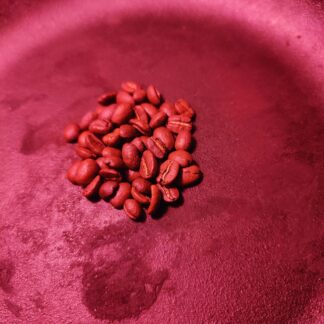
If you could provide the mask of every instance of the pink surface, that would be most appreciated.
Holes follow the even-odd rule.
[[[85,1],[44,2],[41,6],[34,1],[14,2],[5,0],[0,11],[0,152],[1,156],[0,195],[0,323],[102,323],[116,321],[131,323],[323,323],[324,180],[323,73],[324,42],[323,37],[323,9],[317,1],[234,1],[159,1],[158,5],[147,1]],[[79,188],[70,185],[63,176],[74,157],[73,148],[65,144],[61,135],[66,123],[80,118],[84,112],[95,107],[95,99],[104,90],[117,88],[125,78],[155,84],[165,96],[173,100],[185,96],[198,112],[196,138],[198,143],[194,156],[204,172],[204,182],[184,192],[184,205],[168,209],[162,218],[139,223],[130,222],[123,213],[102,202],[92,203],[81,197]]]

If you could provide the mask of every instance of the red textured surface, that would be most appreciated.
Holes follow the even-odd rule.
[[[323,323],[324,179],[324,70],[323,7],[316,1],[207,1],[135,1],[85,1],[43,2],[40,7],[36,1],[2,1],[0,12],[0,152],[1,156],[0,195],[0,323],[102,323],[120,320],[128,323]],[[81,197],[79,189],[66,182],[64,175],[74,157],[72,148],[63,142],[61,131],[66,123],[77,119],[94,106],[96,97],[104,90],[117,87],[124,79],[134,79],[146,84],[152,82],[171,100],[185,96],[198,112],[196,137],[198,144],[194,155],[205,175],[203,183],[184,192],[184,205],[168,209],[161,219],[137,224],[128,220],[123,213],[102,202],[92,203]]]

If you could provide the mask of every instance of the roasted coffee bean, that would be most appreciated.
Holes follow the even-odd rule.
[[[68,170],[66,176],[68,180],[72,183],[76,185],[78,184],[76,180],[77,177],[77,173],[81,163],[81,161],[75,161]]]
[[[113,127],[112,123],[108,121],[99,119],[97,119],[92,122],[91,122],[89,126],[89,130],[93,133],[101,135],[104,135],[108,133]]]
[[[156,128],[153,133],[153,137],[154,137],[160,140],[164,145],[167,149],[169,151],[173,150],[174,148],[174,139],[173,135],[170,130],[165,127],[158,127],[160,128]]]
[[[140,137],[138,137],[134,138],[131,142],[131,144],[135,145],[137,148],[141,153],[145,150],[145,146],[143,142]]]
[[[173,116],[171,115],[176,115],[178,114],[174,106],[171,102],[164,102],[160,107],[160,111],[164,112],[168,117]]]
[[[202,175],[200,168],[196,165],[192,165],[190,166],[182,169],[180,180],[180,182],[179,180],[181,186],[184,187],[192,185],[196,183],[201,179]]]
[[[148,124],[149,122],[148,114],[147,114],[144,109],[141,105],[137,105],[134,107],[134,111],[137,119],[141,120],[144,124]]]
[[[115,128],[114,131],[106,135],[102,138],[103,143],[109,146],[114,147],[118,145],[119,145],[121,139],[120,134],[120,130],[119,128]]]
[[[161,164],[160,167],[160,172],[158,177],[157,178],[157,182],[164,186],[172,184],[178,176],[180,168],[179,164],[174,160],[167,160]]]
[[[182,115],[187,116],[190,118],[193,118],[195,114],[194,110],[193,109],[187,101],[183,99],[180,99],[175,102],[175,108],[178,113],[178,114]]]
[[[148,124],[139,119],[130,119],[129,121],[132,126],[142,134],[145,135],[150,135],[151,131],[151,129]]]
[[[140,171],[135,171],[130,169],[126,169],[124,172],[124,176],[127,181],[132,182],[137,178],[141,176],[139,172]]]
[[[82,118],[80,122],[80,126],[81,130],[87,130],[91,122],[97,119],[97,113],[95,112],[89,111],[91,112],[86,113]]]
[[[126,92],[132,94],[138,89],[140,89],[140,85],[137,83],[133,81],[126,81],[121,84],[121,89]]]
[[[161,193],[157,185],[153,184],[151,187],[151,195],[150,204],[147,210],[147,213],[151,215],[155,213],[158,209],[161,201]]]
[[[143,210],[139,203],[136,200],[132,199],[127,199],[124,204],[124,210],[128,217],[133,220],[136,220],[140,219],[143,214]]]
[[[152,117],[150,121],[149,126],[154,129],[165,124],[167,120],[167,116],[164,112],[160,111]]]
[[[100,157],[96,159],[96,161],[98,165],[101,169],[106,168],[107,166],[105,162],[104,157]]]
[[[140,134],[138,132],[133,126],[126,124],[120,126],[120,136],[125,139],[131,139]]]
[[[96,154],[92,152],[92,151],[82,146],[78,145],[76,145],[75,150],[76,154],[81,158],[83,159],[87,159],[89,158],[94,159],[96,158]]]
[[[64,139],[68,142],[76,142],[78,138],[80,132],[80,128],[78,124],[74,123],[71,123],[67,125],[64,130]]]
[[[192,136],[190,132],[185,130],[179,132],[176,138],[175,145],[175,149],[178,150],[183,150],[188,151],[190,148],[192,144]]]
[[[147,180],[141,177],[139,177],[132,182],[132,186],[137,189],[140,193],[150,194],[151,190],[151,185],[153,184]]]
[[[156,107],[151,104],[147,103],[142,103],[141,105],[144,109],[145,111],[150,117],[151,118],[159,111]]]
[[[127,121],[131,118],[133,114],[133,110],[131,105],[126,103],[121,103],[119,104],[118,104],[111,118],[111,121],[115,124],[119,125],[127,123]]]
[[[97,115],[99,119],[99,114],[103,112],[105,108],[104,106],[97,106],[95,110],[96,115],[97,113]]]
[[[86,139],[88,135],[89,134],[93,134],[89,131],[84,131],[79,135],[78,140],[78,144],[81,146],[85,147],[87,146]]]
[[[154,155],[151,151],[147,150],[143,153],[141,160],[140,167],[139,173],[140,172],[141,177],[145,179],[149,179],[155,177],[158,171],[158,163]]]
[[[107,92],[103,94],[97,99],[98,103],[104,106],[110,105],[116,101],[116,92]]]
[[[133,98],[136,103],[140,103],[144,101],[146,98],[146,94],[145,90],[140,88],[140,89],[135,90],[135,92],[133,94]]]
[[[122,150],[112,147],[105,147],[102,152],[102,156],[105,157],[112,157],[112,156],[116,157],[120,157],[122,156],[121,151]]]
[[[112,116],[116,109],[117,105],[116,104],[112,104],[106,107],[102,107],[102,109],[98,114],[98,119],[107,121],[111,121]]]
[[[95,160],[90,159],[86,159],[81,161],[77,164],[73,164],[69,171],[68,172],[67,176],[70,181],[75,184],[83,186],[89,184],[96,175],[98,174],[99,168]]]
[[[99,172],[100,175],[107,180],[119,182],[122,179],[121,174],[120,172],[114,169],[106,167],[103,167]]]
[[[166,146],[164,145],[162,141],[161,141],[157,138],[153,137],[149,137],[147,141],[147,148],[159,159],[163,159],[165,156],[167,152]]]
[[[112,197],[116,191],[119,186],[119,183],[116,181],[105,181],[100,187],[99,191],[99,195],[101,198],[106,200]]]
[[[191,118],[187,116],[181,115],[173,115],[168,118],[167,128],[171,130],[172,132],[177,133],[178,133],[183,130],[191,131],[192,129],[192,125]]]
[[[149,137],[147,136],[141,136],[140,138],[146,148],[147,148],[147,141]]]
[[[152,85],[149,85],[146,92],[147,93],[147,97],[150,102],[155,105],[159,105],[161,101],[161,95],[159,91]]]
[[[176,202],[179,199],[180,195],[179,191],[177,187],[167,187],[160,184],[158,184],[158,186],[162,194],[163,198],[164,201],[170,203]]]
[[[124,91],[120,91],[117,93],[116,100],[116,101],[118,104],[123,103],[128,104],[134,107],[135,101],[132,96],[128,93]]]
[[[181,167],[186,167],[192,164],[193,160],[192,156],[189,152],[182,150],[177,150],[169,154],[168,159],[178,162]]]
[[[122,150],[122,157],[124,162],[127,167],[133,170],[137,170],[139,168],[141,159],[140,157],[140,153],[134,144],[127,143],[123,145]]]
[[[111,156],[107,157],[107,156],[102,158],[102,162],[107,166],[114,169],[121,169],[125,168],[125,165],[121,157]]]
[[[150,203],[150,198],[144,194],[140,193],[136,188],[132,187],[131,190],[131,194],[134,199],[142,205],[149,205]]]
[[[130,196],[131,186],[129,183],[125,182],[121,182],[114,196],[110,201],[111,205],[115,208],[120,209],[122,208],[125,202]]]
[[[85,143],[87,148],[89,149],[97,155],[101,155],[102,152],[105,147],[105,146],[101,141],[101,140],[91,133],[89,133],[85,138]]]
[[[83,191],[83,195],[88,198],[95,196],[98,192],[99,188],[101,184],[101,179],[99,175],[98,175],[87,185]]]

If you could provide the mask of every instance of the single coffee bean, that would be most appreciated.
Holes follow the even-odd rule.
[[[103,94],[97,100],[100,105],[106,106],[111,104],[115,102],[116,100],[116,92],[107,92]]]
[[[75,183],[82,186],[89,184],[98,173],[99,169],[99,167],[94,159],[86,159],[81,161],[76,171],[76,173],[74,179]]]
[[[127,139],[131,139],[137,136],[138,134],[138,132],[133,126],[126,124],[120,126],[120,136],[123,138]]]
[[[175,102],[175,108],[178,113],[178,114],[182,115],[187,116],[190,118],[193,118],[195,114],[194,110],[193,109],[187,101],[183,99],[180,99]]]
[[[140,157],[140,153],[136,147],[135,145],[129,143],[125,143],[122,148],[122,157],[124,162],[127,167],[133,170],[137,170],[139,168],[141,159]]]
[[[65,127],[64,132],[64,139],[68,142],[76,142],[78,138],[80,132],[80,128],[78,124],[74,123],[70,123]]]
[[[101,184],[101,179],[99,175],[97,175],[85,188],[83,191],[83,195],[88,198],[92,197],[98,193],[99,188]]]
[[[127,121],[131,118],[133,114],[133,110],[131,105],[126,103],[121,103],[119,104],[118,104],[111,118],[111,121],[115,124],[119,125],[127,123]]]
[[[117,170],[125,168],[125,165],[121,157],[112,156],[106,157],[108,156],[101,158],[103,159],[102,161],[105,165],[106,166],[110,167],[108,168],[119,169]]]
[[[178,150],[183,150],[188,151],[190,148],[192,144],[192,136],[190,132],[185,130],[179,132],[176,138],[175,145],[175,149]]]
[[[122,208],[125,202],[130,196],[131,186],[129,183],[125,182],[121,182],[119,185],[119,187],[116,192],[115,196],[110,200],[111,205],[115,208],[120,209]]]
[[[94,159],[96,158],[96,154],[92,152],[92,151],[82,146],[78,145],[76,145],[75,150],[76,154],[81,158],[83,159],[87,159],[89,158]]]
[[[129,121],[132,126],[142,134],[145,135],[150,135],[151,131],[151,129],[148,124],[139,119],[137,119],[133,118],[135,119],[130,119]]]
[[[134,138],[131,142],[131,144],[135,145],[137,148],[141,153],[145,150],[145,146],[143,142],[140,137],[138,137]]]
[[[181,186],[184,187],[192,185],[199,181],[201,179],[202,175],[200,168],[196,165],[192,165],[188,167],[182,169],[180,180],[180,182],[179,180]]]
[[[151,197],[150,204],[147,210],[147,213],[151,215],[155,213],[158,209],[161,201],[161,193],[157,185],[153,184],[151,187]]]
[[[126,81],[121,84],[121,89],[126,92],[132,94],[138,89],[140,89],[140,85],[137,83],[133,81]]]
[[[97,113],[92,111],[91,111],[87,113],[82,117],[82,118],[80,122],[80,126],[81,130],[87,130],[91,122],[97,119]]]
[[[93,152],[97,155],[101,155],[102,152],[105,147],[105,146],[101,141],[101,140],[91,133],[88,133],[85,139],[86,148],[90,149]]]
[[[132,186],[137,189],[140,193],[150,194],[151,190],[151,185],[153,184],[147,180],[141,177],[139,177],[132,182]]]
[[[102,109],[98,114],[98,119],[107,121],[111,121],[112,116],[116,110],[117,104],[112,104],[106,107],[101,107]]]
[[[120,182],[122,179],[120,172],[114,169],[108,167],[104,167],[99,171],[100,177],[101,175],[104,179],[117,182]]]
[[[182,167],[186,167],[192,164],[193,160],[193,159],[192,155],[188,152],[183,150],[178,150],[169,154],[168,159],[176,161]]]
[[[158,184],[158,186],[162,194],[163,198],[164,201],[170,203],[176,202],[179,199],[180,195],[178,188],[174,187],[167,187],[160,184]]]
[[[108,121],[99,119],[97,119],[90,123],[89,128],[90,131],[95,134],[104,135],[108,133],[113,127],[112,123]]]
[[[136,103],[140,103],[144,101],[146,98],[146,94],[145,90],[140,88],[140,89],[135,90],[135,92],[133,94],[133,98]]]
[[[114,147],[119,145],[121,139],[120,134],[120,130],[119,128],[115,128],[114,131],[104,136],[103,136],[102,140],[104,143],[105,144],[111,147]]]
[[[154,105],[159,105],[161,101],[161,95],[159,91],[152,85],[149,85],[147,89],[147,97],[150,102]]]
[[[149,126],[154,129],[165,124],[167,120],[167,116],[164,112],[160,111],[152,117],[150,121]]]
[[[66,176],[68,180],[72,183],[76,185],[78,184],[76,178],[77,180],[77,175],[79,167],[80,167],[81,161],[75,161],[68,170]]]
[[[139,173],[140,172],[141,177],[145,179],[149,179],[155,177],[158,171],[158,163],[154,155],[151,151],[147,150],[143,153],[141,160],[140,167]]]
[[[163,159],[165,156],[167,152],[167,150],[165,146],[162,141],[161,141],[157,138],[153,137],[149,137],[147,141],[147,148],[159,159]]]
[[[128,104],[132,106],[134,106],[135,102],[132,96],[128,93],[124,91],[120,91],[117,93],[116,100],[116,101],[118,104],[123,103]]]
[[[112,147],[105,147],[102,152],[102,156],[105,157],[120,157],[122,156],[121,151],[122,150]]]
[[[88,135],[89,134],[93,134],[89,131],[84,131],[79,135],[78,140],[78,144],[81,146],[86,147],[87,143],[86,145],[86,139]]]
[[[136,188],[132,187],[131,190],[131,194],[134,199],[142,205],[149,205],[150,203],[150,198],[144,194],[140,193]]]
[[[112,197],[116,191],[119,186],[119,183],[116,181],[105,181],[100,187],[99,191],[99,195],[101,198],[106,200]]]
[[[149,122],[148,114],[147,114],[144,109],[141,105],[137,105],[134,107],[134,111],[137,119],[141,120],[144,124],[148,124]]]
[[[157,178],[157,182],[164,186],[172,184],[178,176],[180,168],[179,164],[174,160],[165,160],[160,166],[160,172],[158,177]]]
[[[174,139],[173,135],[170,130],[165,127],[159,127],[155,129],[152,136],[160,140],[164,145],[167,149],[169,151],[173,150],[174,148]]]
[[[178,114],[174,106],[171,102],[164,102],[160,107],[160,111],[164,112],[168,117],[173,116],[171,115],[176,115]]]
[[[124,210],[128,217],[133,220],[137,220],[143,216],[143,210],[139,203],[136,200],[132,199],[127,199],[124,204]]]
[[[98,165],[101,169],[106,168],[107,166],[105,162],[104,157],[100,157],[96,159],[96,161]]]
[[[135,171],[130,169],[126,169],[125,171],[124,169],[124,175],[125,179],[129,182],[132,182],[137,178],[141,176],[139,172],[140,171]]]
[[[97,106],[95,110],[96,115],[97,113],[98,119],[101,112],[102,113],[104,111],[105,107],[103,106]]]
[[[147,103],[142,103],[141,106],[143,107],[145,111],[150,117],[151,118],[159,111],[158,108],[157,108],[151,104]]]
[[[183,130],[191,131],[192,129],[192,125],[191,118],[187,116],[181,115],[173,115],[168,118],[167,128],[171,130],[174,133],[178,133]]]

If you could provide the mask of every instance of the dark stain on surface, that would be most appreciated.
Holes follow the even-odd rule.
[[[0,287],[4,292],[9,293],[13,290],[12,289],[11,280],[14,274],[15,270],[15,268],[13,264],[10,260],[4,259],[2,260],[0,260]]]
[[[22,307],[16,304],[8,299],[4,299],[5,305],[6,305],[8,310],[16,317],[20,317],[22,309]]]

